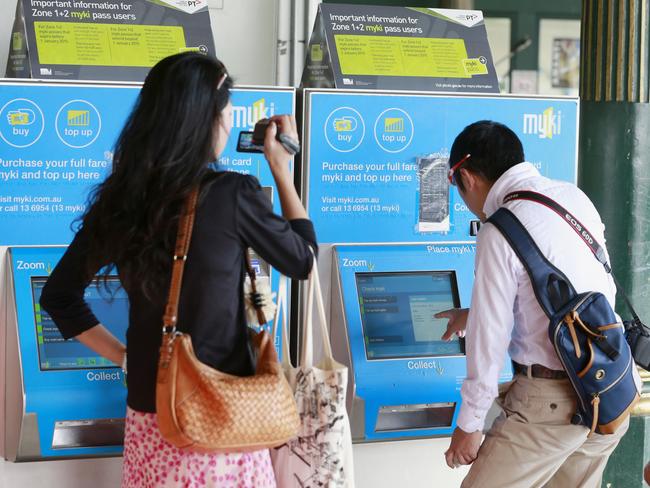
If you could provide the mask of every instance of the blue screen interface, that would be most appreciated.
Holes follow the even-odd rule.
[[[39,302],[42,290],[48,277],[32,277],[31,281],[34,304],[34,310],[40,367],[41,371],[76,369],[92,369],[117,367],[114,363],[102,357],[75,339],[64,340],[57,327],[47,312],[41,309]],[[104,326],[121,341],[125,341],[129,310],[128,298],[117,277],[108,277],[108,290],[104,289],[103,277],[98,288],[97,279],[93,280],[84,292],[84,299],[100,322]]]
[[[434,356],[456,355],[464,353],[461,341],[457,338],[448,342],[440,339],[446,329],[448,319],[434,319],[435,313],[460,306],[455,275],[453,271],[366,273],[355,273],[367,359],[372,360]]]

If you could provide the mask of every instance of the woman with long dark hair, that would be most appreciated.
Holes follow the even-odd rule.
[[[311,247],[316,248],[315,233],[293,185],[288,165],[290,155],[275,138],[278,131],[297,140],[294,118],[287,116],[274,117],[266,133],[265,154],[275,181],[284,217],[273,214],[271,203],[254,177],[208,169],[224,148],[232,126],[231,81],[223,64],[214,58],[194,53],[184,53],[164,59],[150,71],[134,108],[116,144],[112,173],[95,189],[76,236],[44,287],[40,304],[49,313],[66,339],[73,337],[115,363],[128,366],[128,388],[124,458],[123,487],[220,486],[266,487],[276,486],[267,450],[227,454],[199,454],[175,448],[164,440],[158,431],[155,413],[155,385],[164,309],[169,285],[177,229],[184,202],[195,187],[201,188],[179,304],[178,329],[191,335],[195,353],[201,361],[224,372],[243,376],[253,374],[254,368],[248,339],[243,300],[244,258],[249,246],[281,273],[300,280],[307,277],[312,265]],[[107,276],[115,268],[129,297],[130,307],[126,348],[101,325],[83,300],[84,290],[97,273]]]

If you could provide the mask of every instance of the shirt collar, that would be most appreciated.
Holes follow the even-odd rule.
[[[489,191],[484,204],[483,211],[488,219],[499,207],[503,206],[503,200],[506,195],[512,191],[521,189],[522,182],[531,178],[541,175],[534,165],[528,162],[522,162],[510,168],[498,178]]]

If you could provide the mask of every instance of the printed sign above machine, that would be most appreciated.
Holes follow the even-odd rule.
[[[485,28],[482,12],[474,10],[462,10],[331,4],[320,4],[313,33],[310,40],[302,83],[303,87],[333,88],[421,90],[431,91],[499,93],[499,87]]]
[[[214,54],[214,42],[212,34],[207,0],[131,0],[90,2],[83,0],[18,0],[7,68],[7,77],[24,78],[142,81],[151,67],[164,57],[184,51],[193,51]]]
[[[577,99],[561,99],[419,94],[376,92],[305,90],[305,139],[303,177],[307,206],[322,243],[365,243],[463,241],[470,238],[470,223],[477,218],[466,208],[455,187],[450,187],[447,176],[449,151],[455,137],[466,125],[481,119],[495,120],[508,126],[521,137],[527,160],[535,165],[543,175],[572,182],[576,181],[578,105]]]

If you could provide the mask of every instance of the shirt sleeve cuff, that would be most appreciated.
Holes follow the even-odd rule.
[[[68,340],[75,337],[101,323],[91,311],[82,315],[67,317],[57,317],[55,323],[61,334],[64,339]]]
[[[294,232],[295,232],[312,245],[312,246],[317,254],[317,241],[315,232],[313,224],[309,219],[294,219],[289,221],[290,226]]]
[[[457,426],[466,433],[472,433],[483,429],[487,412],[480,412],[469,407],[464,402],[461,405],[459,414],[457,420]]]

